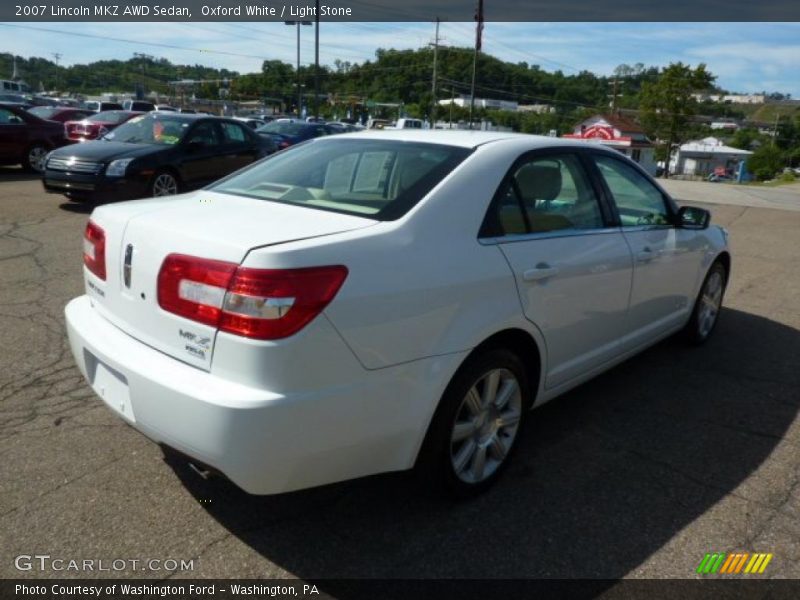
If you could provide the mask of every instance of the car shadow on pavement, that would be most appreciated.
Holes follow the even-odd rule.
[[[0,166],[0,182],[10,182],[33,181],[43,178],[41,174],[26,170],[20,167]]]
[[[69,212],[81,214],[89,214],[100,204],[89,202],[71,202],[63,202],[59,205],[59,209]]]
[[[677,337],[666,341],[532,413],[511,466],[494,488],[479,498],[457,504],[425,493],[410,474],[383,475],[306,491],[270,497],[251,497],[224,480],[203,481],[173,457],[167,459],[192,495],[213,500],[201,506],[233,534],[276,565],[301,579],[353,578],[619,578],[629,573],[732,491],[746,498],[757,490],[757,477],[741,486],[770,456],[797,415],[800,378],[795,362],[800,353],[800,331],[743,311],[724,309],[714,337],[703,347],[688,347]],[[671,576],[690,578],[702,555],[675,556],[687,569]],[[322,590],[339,597],[348,597],[346,586],[321,581]]]

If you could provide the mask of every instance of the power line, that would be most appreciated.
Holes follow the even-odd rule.
[[[105,40],[133,44],[140,46],[149,46],[188,51],[255,59],[267,61],[268,57],[257,55],[252,55],[218,50],[194,48],[156,42],[147,42],[128,39],[77,32],[65,31],[54,29],[7,23],[0,23],[0,26],[66,35],[84,38]]]

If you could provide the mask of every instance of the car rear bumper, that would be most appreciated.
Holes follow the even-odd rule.
[[[278,393],[225,379],[186,364],[141,343],[110,323],[94,308],[88,295],[72,300],[65,309],[69,344],[80,370],[94,390],[115,413],[146,436],[219,471],[249,493],[274,494],[382,472],[412,468],[431,416],[445,387],[463,357],[462,353],[425,359],[393,367],[369,371],[360,367],[360,375],[350,384],[327,387],[312,379],[315,357],[297,367],[307,373],[308,389]],[[342,342],[342,352],[351,353]]]

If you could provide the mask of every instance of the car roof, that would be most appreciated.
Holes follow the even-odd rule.
[[[478,131],[472,130],[441,130],[419,129],[398,130],[372,129],[347,134],[350,139],[360,138],[367,139],[394,140],[413,142],[424,142],[468,148],[475,148],[484,144],[505,141],[511,142],[524,140],[530,143],[532,147],[544,147],[585,146],[585,142],[561,138],[509,132]]]
[[[168,118],[174,120],[181,120],[192,121],[204,119],[216,119],[220,118],[213,115],[209,115],[194,113],[183,113],[171,111],[150,111],[143,114],[156,116],[158,118]]]

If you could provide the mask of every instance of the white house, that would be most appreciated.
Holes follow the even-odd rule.
[[[480,98],[476,97],[474,103],[475,108],[491,109],[513,111],[517,111],[518,107],[518,102],[487,98]],[[470,95],[462,95],[462,96],[450,99],[445,99],[439,100],[438,104],[442,106],[448,106],[451,104],[464,108],[470,106]]]
[[[679,151],[672,156],[670,163],[670,172],[674,174],[696,175],[705,176],[713,173],[734,175],[740,162],[748,158],[753,152],[724,145],[722,141],[713,137],[708,137],[701,140],[691,141],[681,145]]]
[[[611,147],[631,158],[638,163],[653,176],[656,172],[655,151],[654,144],[649,140],[644,131],[637,123],[619,115],[596,115],[576,125],[572,134],[564,134],[564,138],[580,139],[598,143]]]

